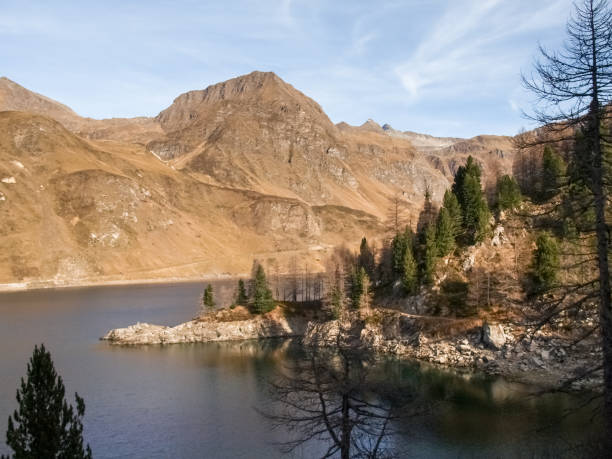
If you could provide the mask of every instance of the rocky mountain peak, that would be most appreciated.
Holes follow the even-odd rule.
[[[384,133],[383,129],[378,123],[371,119],[369,119],[359,127],[362,129],[380,133]]]
[[[307,115],[327,118],[320,106],[313,100],[309,98],[272,72],[255,71],[226,81],[211,85],[202,90],[195,90],[187,92],[177,97],[171,106],[161,112],[156,119],[167,132],[185,128],[212,111],[218,112],[222,107],[235,106],[240,110],[250,105],[259,105],[263,111],[266,107],[273,106],[285,113],[293,108],[307,113]]]

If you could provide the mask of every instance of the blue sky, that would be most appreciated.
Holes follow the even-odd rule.
[[[272,71],[321,104],[333,122],[360,124],[370,118],[398,129],[441,135],[468,137],[484,133],[514,135],[522,127],[532,127],[519,111],[529,108],[529,98],[520,86],[520,71],[529,72],[539,42],[551,48],[559,47],[564,38],[566,21],[571,10],[571,0],[359,0],[155,1],[51,1],[0,0],[0,73],[27,87],[67,104],[81,115],[93,117],[156,115],[179,94],[256,70]]]

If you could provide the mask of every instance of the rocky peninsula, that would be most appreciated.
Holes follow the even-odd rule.
[[[351,345],[398,358],[425,361],[439,366],[503,376],[511,380],[546,387],[557,387],[563,382],[569,380],[597,359],[596,343],[585,342],[572,347],[566,338],[541,330],[535,331],[509,323],[489,323],[480,319],[454,319],[414,315],[386,309],[373,309],[367,314],[356,314],[340,320],[326,320],[308,315],[287,314],[281,307],[260,316],[251,314],[244,308],[238,307],[234,310],[225,310],[172,327],[140,323],[110,331],[101,339],[117,345],[150,345],[299,337],[306,346],[316,343],[333,344],[338,334],[348,335]],[[580,379],[567,388],[580,389],[596,387],[598,380],[595,375],[592,379]]]

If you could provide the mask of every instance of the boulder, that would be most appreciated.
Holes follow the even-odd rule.
[[[491,245],[495,247],[499,246],[505,243],[506,242],[505,231],[503,226],[499,225],[494,228],[493,232],[493,236],[491,240]]]
[[[471,270],[475,263],[475,256],[474,254],[470,254],[464,259],[462,263],[462,267],[463,271],[467,271]]]
[[[506,342],[506,337],[503,328],[500,324],[492,324],[484,323],[482,330],[482,339],[485,345],[491,348],[498,350],[502,348]]]

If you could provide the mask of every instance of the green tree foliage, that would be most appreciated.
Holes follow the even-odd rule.
[[[462,230],[463,218],[460,204],[455,193],[450,190],[446,190],[444,195],[443,202],[443,206],[447,211],[452,222],[453,229],[453,233],[455,241],[460,234]]]
[[[563,158],[559,155],[555,149],[547,145],[543,151],[542,162],[541,184],[540,195],[541,200],[546,201],[558,195],[563,184],[563,179],[566,173],[566,164]]]
[[[204,291],[202,299],[202,303],[204,308],[209,311],[210,311],[214,310],[215,306],[213,290],[212,284],[208,284]]]
[[[461,208],[463,219],[463,228],[467,237],[467,243],[472,244],[481,241],[486,235],[489,229],[488,223],[490,218],[490,213],[482,190],[481,179],[481,171],[479,167],[471,156],[469,156],[465,166],[461,166],[457,171],[452,188],[452,192],[456,195]]]
[[[350,293],[351,307],[354,309],[360,309],[367,306],[369,302],[369,278],[364,268],[362,267],[355,267],[350,274]]]
[[[496,186],[496,198],[497,206],[500,211],[507,210],[512,210],[518,207],[522,201],[522,197],[519,186],[515,179],[508,175],[504,175],[498,178]]]
[[[244,281],[241,278],[238,282],[237,292],[236,299],[236,303],[239,305],[246,305],[248,302],[248,298],[246,289]]]
[[[546,291],[555,286],[560,267],[559,248],[556,239],[548,233],[544,232],[539,235],[536,240],[536,247],[533,254],[532,277],[536,293],[541,293]]]
[[[391,254],[393,271],[396,279],[402,276],[405,254],[408,249],[412,249],[414,241],[414,235],[412,231],[409,227],[406,227],[403,233],[398,233],[394,238],[391,245]]]
[[[252,282],[253,287],[252,290],[252,311],[257,314],[262,314],[270,311],[274,308],[275,304],[271,290],[268,285],[264,269],[262,265],[258,264],[255,272],[255,276]]]
[[[418,268],[416,260],[415,260],[412,247],[408,247],[405,252],[401,279],[404,290],[409,294],[414,294],[418,286]]]
[[[85,404],[82,398],[75,394],[76,410],[65,399],[65,388],[61,377],[57,374],[50,354],[41,343],[40,347],[36,346],[27,366],[27,375],[25,381],[22,377],[17,394],[18,409],[9,418],[6,436],[7,444],[14,452],[11,456],[2,456],[3,458],[24,459],[55,458],[91,458],[92,454],[89,445],[84,447],[82,418],[85,412]]]
[[[438,215],[436,226],[436,244],[438,251],[438,256],[443,257],[451,253],[455,247],[455,224],[447,208],[442,207]]]
[[[420,231],[425,227],[435,222],[437,211],[432,201],[432,195],[430,187],[428,183],[425,183],[425,188],[424,201],[423,208],[420,213],[417,225],[417,232]]]
[[[372,249],[368,243],[365,237],[363,237],[360,246],[360,251],[357,262],[359,266],[363,267],[370,278],[372,278],[374,274],[375,268],[375,260],[374,253]]]
[[[580,130],[575,136],[574,153],[566,169],[567,179],[565,190],[562,197],[561,216],[563,220],[563,236],[570,239],[576,238],[580,235],[590,234],[595,231],[596,223],[596,216],[593,196],[589,188],[591,181],[589,177],[590,167],[589,161],[591,145]],[[608,169],[606,177],[612,176]],[[606,144],[602,143],[605,151]]]
[[[419,271],[420,283],[428,285],[433,283],[433,276],[437,259],[438,251],[436,243],[436,230],[434,225],[430,224],[422,230],[419,236],[419,248],[418,253]]]

